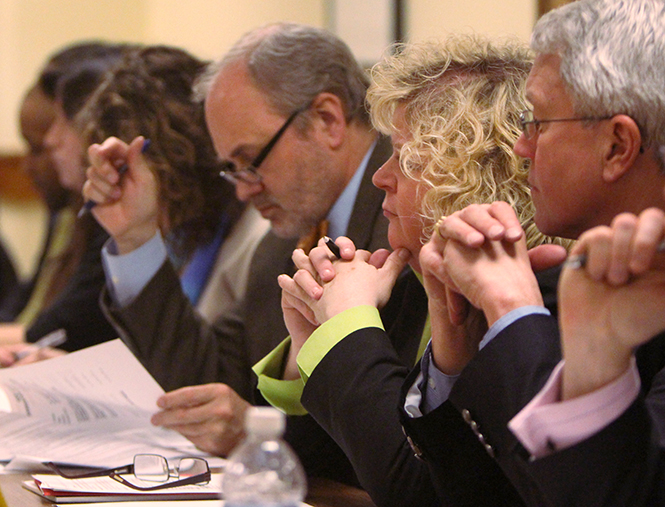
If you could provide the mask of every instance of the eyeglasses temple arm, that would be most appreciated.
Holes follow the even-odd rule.
[[[104,469],[81,473],[70,473],[63,470],[53,462],[48,462],[43,464],[60,476],[69,479],[74,479],[106,476],[114,472],[119,474],[128,473],[133,473],[134,468],[132,464],[126,465],[122,467],[108,469]]]
[[[211,475],[210,470],[204,473],[192,476],[188,478],[149,487],[142,487],[133,484],[114,472],[111,472],[110,477],[120,483],[135,490],[144,491],[153,491],[171,488],[179,486],[202,483],[206,483],[210,481]]]

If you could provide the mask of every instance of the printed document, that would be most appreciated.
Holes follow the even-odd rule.
[[[52,461],[63,464],[100,467],[115,467],[131,463],[134,455],[140,453],[155,453],[170,458],[186,455],[203,455],[189,441],[176,432],[153,426],[150,422],[150,416],[158,410],[156,400],[164,391],[135,357],[121,340],[117,339],[56,358],[15,368],[0,369],[0,461]]]

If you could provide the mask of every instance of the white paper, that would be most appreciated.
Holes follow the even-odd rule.
[[[225,503],[223,500],[194,500],[192,501],[159,501],[159,507],[224,507]],[[122,502],[105,502],[101,505],[105,507],[155,507],[155,501],[124,501]],[[75,507],[100,507],[100,503],[76,503]],[[73,504],[57,504],[56,507],[71,507]],[[310,504],[302,503],[301,502],[300,507],[312,507]]]
[[[204,500],[182,501],[166,501],[160,500],[158,504],[161,507],[223,507],[224,502],[219,500]],[[105,502],[101,504],[104,507],[155,507],[156,503],[155,501],[124,501],[122,502]],[[76,507],[100,507],[100,503],[75,503],[77,504],[56,504],[56,507],[72,507],[72,505]]]
[[[157,411],[156,401],[164,392],[122,341],[118,339],[49,360],[14,368],[0,369],[0,387],[11,410],[0,412],[0,462],[20,458],[15,462],[48,461],[84,466],[115,467],[130,463],[136,453],[157,453],[169,458],[185,455],[203,455],[189,441],[176,432],[153,426],[150,422],[150,416]]]

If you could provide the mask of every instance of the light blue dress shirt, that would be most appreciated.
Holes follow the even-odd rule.
[[[421,360],[421,371],[413,385],[409,389],[405,401],[405,410],[410,417],[419,417],[434,410],[446,401],[459,375],[446,375],[437,368],[431,359],[431,341]],[[521,318],[529,315],[538,314],[551,315],[548,309],[538,306],[525,306],[516,309],[504,315],[491,326],[484,336],[479,345],[479,351],[493,340],[503,330]]]

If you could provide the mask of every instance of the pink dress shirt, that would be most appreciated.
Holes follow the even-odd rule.
[[[561,361],[554,370],[543,389],[509,422],[509,428],[531,455],[533,459],[541,458],[555,451],[570,447],[582,441],[596,433],[618,418],[633,402],[638,396],[641,384],[634,357],[631,365],[621,377],[600,389],[586,395],[566,401],[560,401],[561,377],[565,362]]]

